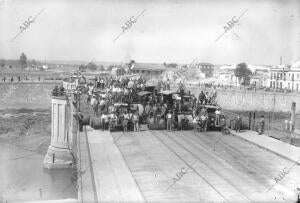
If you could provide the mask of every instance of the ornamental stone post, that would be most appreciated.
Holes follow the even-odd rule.
[[[51,143],[49,147],[46,155],[43,162],[43,166],[50,169],[61,168],[69,168],[73,167],[73,162],[75,158],[72,153],[73,144],[72,127],[73,122],[72,121],[73,118],[70,105],[68,101],[67,96],[52,96],[52,101],[51,124]]]

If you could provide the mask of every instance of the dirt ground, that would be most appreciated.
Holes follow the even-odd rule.
[[[51,131],[51,110],[33,109],[20,109],[18,110],[0,110],[0,140],[3,142],[8,142],[17,146],[21,148],[40,153],[45,154],[49,145],[50,141]]]

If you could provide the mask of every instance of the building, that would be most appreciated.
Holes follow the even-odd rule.
[[[250,84],[258,88],[268,87],[268,83],[269,73],[271,66],[259,65],[254,65],[248,64],[248,68],[252,71],[253,74],[250,80]]]
[[[206,78],[208,78],[213,77],[214,73],[214,65],[210,63],[197,63],[196,66],[202,73],[204,73]]]
[[[236,67],[236,64],[231,64],[233,65],[225,65],[221,66],[217,72],[215,74],[216,79],[216,84],[227,85],[237,86],[239,85],[238,80],[239,79],[235,76],[234,71]]]
[[[166,69],[164,65],[162,64],[139,63],[135,63],[131,70],[132,73],[137,73],[144,77],[146,79],[158,79]]]
[[[278,65],[271,68],[269,74],[268,87],[275,89],[283,89],[300,92],[300,60],[297,61],[291,65]]]

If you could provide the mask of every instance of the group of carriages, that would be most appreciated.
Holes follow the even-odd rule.
[[[156,87],[158,86],[147,86],[142,89],[138,89],[134,92],[134,96],[130,95],[130,99],[124,99],[119,102],[114,101],[110,102],[110,106],[109,111],[102,112],[101,115],[93,114],[90,118],[89,124],[94,128],[98,128],[107,129],[111,131],[134,131],[137,124],[139,130],[144,130],[148,129],[153,130],[162,130],[167,128],[167,120],[168,114],[172,114],[171,130],[186,130],[207,131],[208,129],[221,128],[221,115],[217,113],[220,110],[218,106],[214,104],[199,104],[195,96],[183,90],[174,91],[168,90],[161,90]],[[107,96],[103,90],[95,90],[95,94],[97,98],[103,98],[97,106],[97,108],[102,108],[103,104],[100,103],[103,101],[107,104],[107,100],[103,100]],[[149,104],[151,106],[150,111],[146,111]],[[118,97],[118,93],[114,94]]]

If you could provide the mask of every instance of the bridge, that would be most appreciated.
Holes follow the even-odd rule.
[[[52,97],[52,127],[51,144],[44,162],[45,167],[52,168],[77,167],[76,181],[78,186],[78,202],[162,202],[202,202],[206,201],[221,202],[251,202],[255,201],[282,202],[296,202],[300,187],[300,179],[294,177],[300,177],[300,149],[294,146],[269,137],[245,130],[239,133],[233,131],[228,135],[223,135],[219,132],[213,131],[203,132],[154,130],[135,132],[112,132],[93,129],[87,125],[80,132],[76,116],[78,110],[71,97]]]

